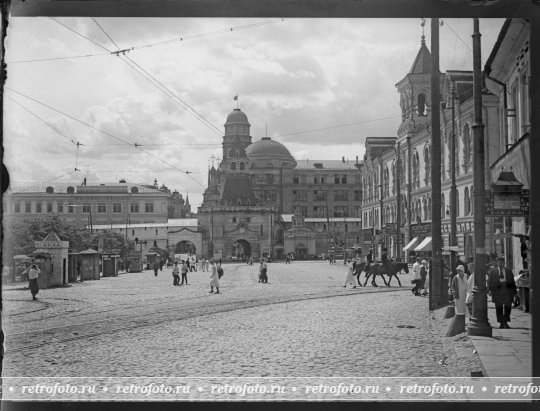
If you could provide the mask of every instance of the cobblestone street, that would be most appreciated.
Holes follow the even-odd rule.
[[[257,283],[257,265],[226,265],[219,295],[209,293],[209,272],[189,273],[190,286],[173,287],[170,270],[165,269],[156,277],[149,271],[75,284],[71,287],[41,290],[36,302],[31,301],[29,291],[21,289],[4,290],[4,329],[6,334],[4,368],[4,376],[172,376],[296,376],[300,377],[363,376],[469,376],[471,371],[481,369],[481,365],[470,347],[468,358],[459,357],[460,361],[444,360],[455,357],[434,316],[429,312],[427,298],[414,297],[409,290],[410,274],[400,276],[403,287],[379,287],[343,288],[345,269],[341,264],[332,266],[322,262],[296,262],[290,265],[275,263],[269,265],[269,284]],[[469,344],[465,338],[457,344]]]

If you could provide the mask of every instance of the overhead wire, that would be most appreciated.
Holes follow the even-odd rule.
[[[94,126],[72,116],[37,100],[33,98],[6,86],[5,89],[14,92],[39,104],[44,106],[69,118],[82,124],[95,130],[111,137],[122,142],[131,147],[133,147],[149,155],[177,170],[187,175],[192,179],[202,186],[204,186],[200,182],[191,176],[189,175],[194,172],[183,170],[160,158],[145,150],[140,149],[139,145],[136,143],[132,143]]]
[[[271,20],[245,25],[231,27],[210,32],[178,37],[171,39],[153,43],[148,43],[130,47],[129,50],[137,50],[178,42],[212,36],[219,34],[243,30],[259,27],[265,25],[274,24],[280,21],[285,21],[281,18],[274,21]],[[11,61],[6,63],[9,64],[24,63],[45,61],[58,60],[81,58],[110,55],[111,54],[117,54],[114,52],[106,52],[108,53],[92,54],[49,58],[26,60]],[[49,18],[60,24],[62,24],[52,18]],[[67,28],[69,26],[63,25]]]

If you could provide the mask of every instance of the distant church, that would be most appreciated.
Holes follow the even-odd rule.
[[[249,119],[240,108],[235,108],[227,117],[222,145],[222,159],[217,169],[213,165],[208,174],[208,186],[203,195],[203,202],[198,211],[199,224],[203,229],[203,254],[226,260],[237,260],[265,257],[279,258],[293,252],[298,259],[313,258],[346,241],[349,246],[359,242],[361,206],[360,164],[357,158],[350,161],[344,157],[340,160],[296,160],[284,145],[268,137],[252,142]],[[293,223],[293,214],[301,225]]]

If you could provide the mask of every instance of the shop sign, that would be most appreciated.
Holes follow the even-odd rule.
[[[387,223],[383,228],[383,233],[385,233],[387,235],[396,235],[397,233],[397,224],[395,223]]]
[[[529,214],[529,189],[523,189],[518,192],[495,192],[492,190],[486,190],[486,203],[485,210],[487,216],[519,216]]]
[[[429,236],[431,233],[431,223],[421,223],[419,224],[411,225],[411,233],[413,237],[422,236]]]

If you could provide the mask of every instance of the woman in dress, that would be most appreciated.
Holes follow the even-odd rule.
[[[466,303],[467,289],[468,287],[467,282],[467,278],[465,274],[465,270],[463,265],[459,265],[456,269],[457,273],[452,280],[451,285],[451,291],[454,298],[455,306],[455,315],[460,315],[465,316],[467,311]]]
[[[347,262],[347,270],[346,274],[345,285],[342,287],[346,288],[348,284],[352,284],[354,289],[356,287],[354,280],[354,276],[353,273],[356,267],[356,262],[351,262],[350,258]]]
[[[214,293],[213,289],[216,287],[216,291],[215,294],[219,294],[219,279],[216,265],[215,264],[215,260],[211,258],[210,263],[210,270],[212,274],[211,275],[210,279],[211,279],[210,283],[210,287],[211,287],[210,293]]]

